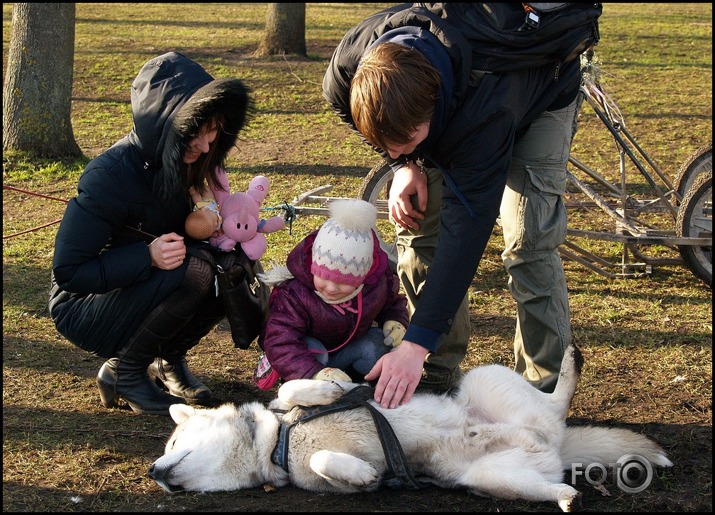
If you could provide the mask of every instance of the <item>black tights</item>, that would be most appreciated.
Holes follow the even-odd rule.
[[[165,356],[177,353],[184,354],[214,327],[224,316],[223,306],[216,296],[214,280],[214,271],[208,262],[190,255],[186,272],[181,285],[150,313],[129,340],[131,346],[138,345],[148,350],[155,349],[155,356]]]
[[[189,262],[182,282],[179,287],[160,304],[167,311],[179,318],[189,321],[193,315],[195,315],[200,306],[210,300],[210,297],[215,297],[214,273],[212,268],[208,262],[193,256],[189,256]]]

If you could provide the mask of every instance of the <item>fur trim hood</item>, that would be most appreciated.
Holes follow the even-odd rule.
[[[130,139],[138,148],[146,168],[157,171],[154,189],[160,197],[167,197],[178,190],[186,189],[186,176],[182,172],[182,156],[190,141],[197,135],[199,127],[209,120],[218,112],[224,116],[223,129],[220,133],[218,151],[224,159],[234,145],[252,110],[248,89],[241,80],[230,78],[215,79],[198,64],[177,52],[169,52],[146,62],[132,84],[131,99],[134,124]]]

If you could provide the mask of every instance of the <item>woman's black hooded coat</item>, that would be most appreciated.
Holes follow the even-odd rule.
[[[175,270],[167,271],[152,267],[147,242],[125,230],[126,225],[157,236],[173,232],[185,237],[184,222],[192,208],[182,156],[190,140],[197,135],[198,127],[220,111],[225,120],[219,136],[218,151],[223,160],[235,144],[238,133],[245,123],[249,105],[248,90],[239,79],[214,79],[198,64],[175,51],[148,60],[132,83],[131,96],[133,127],[130,133],[88,164],[79,180],[77,196],[70,200],[56,236],[49,309],[58,331],[75,345],[104,357],[111,357],[117,348],[126,342],[148,313],[168,296],[182,281],[188,261]]]

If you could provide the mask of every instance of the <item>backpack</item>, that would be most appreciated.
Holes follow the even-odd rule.
[[[440,4],[421,4],[457,26],[472,47],[472,69],[489,72],[505,72],[522,70],[551,63],[558,66],[575,58],[599,41],[598,19],[602,13],[602,3],[444,3]]]

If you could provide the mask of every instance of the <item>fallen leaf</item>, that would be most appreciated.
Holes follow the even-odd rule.
[[[594,489],[598,491],[603,495],[601,496],[609,497],[611,496],[610,492],[607,489],[603,484],[597,484],[599,485],[594,485]]]

